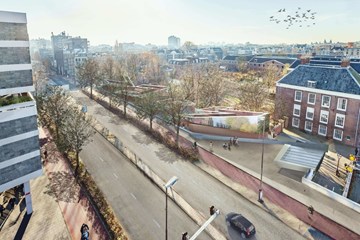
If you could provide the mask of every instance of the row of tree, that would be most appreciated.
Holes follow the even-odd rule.
[[[74,152],[76,157],[77,164],[76,171],[77,172],[79,165],[79,154],[84,146],[91,141],[91,138],[95,132],[91,126],[92,122],[91,118],[85,116],[76,104],[72,102],[70,96],[60,87],[54,87],[48,86],[46,90],[36,97],[38,110],[38,115],[41,121],[41,123],[49,128],[54,130],[54,138],[60,150],[64,152]]]

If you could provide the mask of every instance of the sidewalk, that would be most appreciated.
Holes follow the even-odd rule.
[[[80,229],[82,224],[85,223],[90,227],[90,240],[104,239],[108,239],[108,235],[98,216],[84,193],[76,181],[66,159],[60,154],[56,148],[55,143],[50,141],[42,147],[48,151],[48,158],[45,164],[44,170],[50,181],[49,191],[53,194],[57,201],[71,237],[71,239],[80,239],[81,237]],[[49,132],[41,128],[39,130],[39,135],[40,139],[44,138],[51,139]]]

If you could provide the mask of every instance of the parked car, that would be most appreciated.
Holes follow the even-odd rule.
[[[240,235],[243,239],[248,238],[254,235],[255,235],[256,231],[255,226],[247,219],[242,215],[240,214],[235,213],[231,213],[227,215],[226,220],[226,221],[228,224],[229,225],[240,233]]]

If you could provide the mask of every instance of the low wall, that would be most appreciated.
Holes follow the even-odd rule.
[[[232,137],[249,138],[255,138],[253,139],[261,138],[262,134],[252,133],[242,132],[240,131],[223,128],[219,128],[208,126],[197,124],[192,124],[190,123],[185,126],[191,131],[196,133],[200,133],[213,135],[224,136]]]
[[[358,235],[340,224],[337,223],[333,220],[325,216],[328,213],[334,214],[334,211],[331,206],[323,206],[327,211],[320,214],[317,210],[316,206],[310,202],[312,198],[308,197],[304,198],[300,193],[263,176],[263,187],[264,197],[280,207],[286,210],[299,219],[309,225],[310,225],[335,239],[359,239],[359,235]],[[257,193],[259,188],[259,174],[226,160],[215,154],[209,152],[205,149],[198,147],[200,156],[203,161],[215,168],[234,181],[252,190]],[[308,206],[313,205],[315,212],[310,216],[308,212]],[[360,232],[359,230],[352,221],[354,231]],[[309,202],[300,202],[295,199],[304,199]],[[349,218],[343,221],[348,223],[351,219]]]
[[[332,191],[306,178],[302,178],[302,183],[314,189],[331,198],[360,213],[360,204],[355,203],[357,202],[352,201],[347,198]]]

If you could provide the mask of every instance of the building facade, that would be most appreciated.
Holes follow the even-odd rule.
[[[24,184],[24,189],[28,215],[32,211],[30,189],[30,180],[42,175],[42,170],[39,143],[39,134],[37,124],[37,113],[36,104],[30,92],[34,91],[32,76],[32,68],[30,59],[29,40],[27,30],[27,22],[25,13],[20,13],[0,11],[0,107],[0,193],[18,185]]]
[[[180,40],[180,38],[175,36],[169,36],[168,39],[168,48],[171,49],[179,49],[181,45]]]
[[[309,65],[300,65],[277,82],[276,89],[276,95],[277,101],[276,110],[278,115],[289,117],[289,125],[309,133],[321,136],[341,142],[347,145],[358,146],[359,142],[360,100],[360,76],[354,69],[349,66]],[[283,109],[281,113],[278,112]]]

